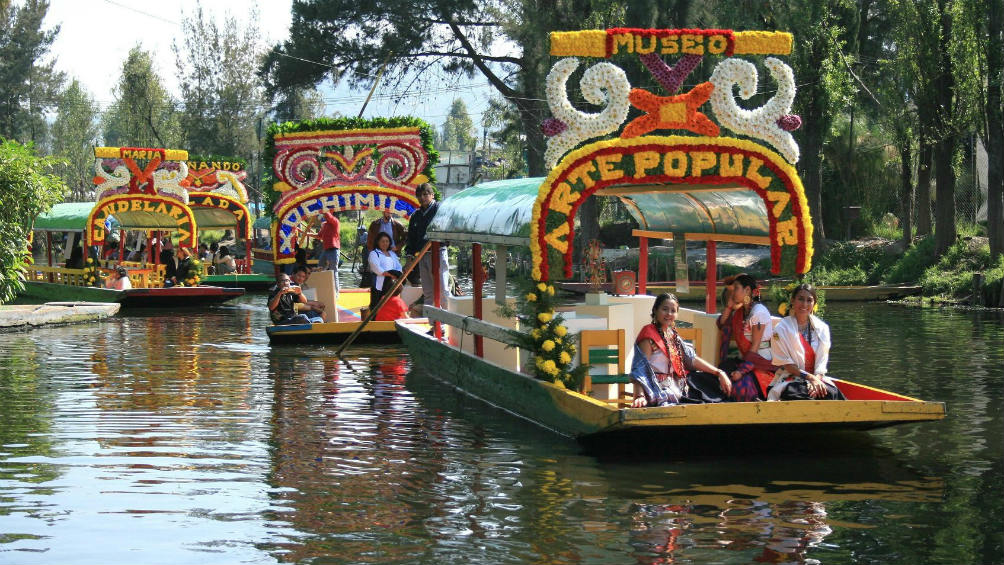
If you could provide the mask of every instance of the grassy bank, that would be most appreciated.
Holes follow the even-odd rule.
[[[1004,282],[1004,258],[991,262],[987,239],[980,236],[976,229],[964,230],[957,242],[945,253],[936,256],[933,237],[925,237],[904,251],[900,246],[888,240],[871,240],[864,242],[835,242],[814,259],[814,267],[808,278],[819,285],[920,284],[923,288],[923,295],[949,301],[964,301],[991,306],[999,306]],[[981,286],[974,291],[974,280],[979,274],[984,278]]]

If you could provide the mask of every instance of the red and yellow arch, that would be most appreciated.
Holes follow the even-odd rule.
[[[252,221],[250,210],[243,202],[230,196],[214,192],[189,192],[189,207],[195,209],[201,208],[224,211],[234,216],[235,237],[246,240],[251,232]],[[203,229],[210,229],[208,226]]]
[[[197,225],[191,209],[183,203],[176,199],[155,194],[118,194],[104,198],[97,202],[88,217],[85,233],[87,246],[103,245],[106,237],[105,222],[109,216],[114,216],[124,228],[131,229],[160,230],[175,231],[179,234],[178,244],[183,247],[193,248],[197,246]]]
[[[750,141],[726,137],[647,136],[629,139],[613,139],[591,143],[567,154],[550,173],[541,186],[534,206],[531,230],[534,280],[550,280],[549,254],[552,249],[564,257],[564,277],[571,277],[575,213],[583,201],[599,189],[620,185],[666,185],[668,190],[673,190],[672,185],[740,185],[751,189],[763,200],[767,211],[773,273],[791,272],[801,274],[810,270],[813,246],[813,230],[803,186],[797,172],[783,157],[761,145]]]
[[[276,264],[295,262],[295,247],[296,231],[301,221],[312,216],[321,214],[325,211],[336,212],[350,210],[385,210],[407,219],[420,205],[413,191],[409,191],[377,185],[349,185],[347,186],[332,186],[301,194],[281,204],[277,209],[271,232],[275,260]]]

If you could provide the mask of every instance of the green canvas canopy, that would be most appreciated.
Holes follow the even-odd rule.
[[[760,196],[753,191],[740,186],[662,185],[644,185],[616,186],[597,191],[596,195],[617,197],[623,202],[642,230],[670,234],[702,234],[708,239],[729,239],[739,236],[768,243],[769,225],[766,208]],[[468,188],[444,200],[428,229],[429,237],[437,240],[472,241],[528,246],[533,206],[544,178],[536,177],[488,182]]]
[[[467,188],[440,203],[439,208],[428,229],[427,234],[429,238],[456,241],[473,241],[481,243],[496,243],[528,247],[533,205],[543,178],[521,178],[488,182]]]
[[[33,229],[39,231],[63,232],[68,231],[81,231],[85,229],[88,218],[94,207],[95,202],[72,202],[56,204],[47,212],[42,214],[36,218]],[[110,229],[119,229],[119,222],[114,218],[110,218]]]

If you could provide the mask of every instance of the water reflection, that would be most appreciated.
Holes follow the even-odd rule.
[[[335,359],[328,347],[267,347],[263,298],[252,298],[191,317],[153,311],[94,324],[3,335],[0,346],[0,561],[23,563],[137,562],[540,563],[815,563],[992,563],[1002,558],[1002,427],[1002,326],[999,319],[879,306],[830,308],[835,365],[866,382],[949,403],[949,416],[943,422],[891,428],[852,442],[837,439],[810,454],[777,451],[769,442],[742,455],[693,456],[687,445],[660,445],[660,457],[638,458],[614,451],[596,457],[577,444],[463,395],[416,369],[402,350],[389,347],[355,348],[348,362]]]

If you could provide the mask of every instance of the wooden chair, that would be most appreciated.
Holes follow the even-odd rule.
[[[616,373],[604,375],[593,375],[587,374],[584,378],[582,389],[583,394],[590,395],[594,384],[618,384],[617,397],[607,402],[620,404],[625,403],[626,395],[626,385],[631,382],[630,375],[626,373],[626,353],[623,348],[625,329],[616,330],[581,330],[580,335],[580,355],[583,362],[595,366],[616,365]],[[632,400],[626,399],[627,404]]]

